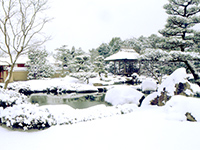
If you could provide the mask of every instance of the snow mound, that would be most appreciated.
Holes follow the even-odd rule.
[[[197,120],[195,121],[200,121],[200,99],[191,97],[188,97],[177,95],[175,96],[174,96],[166,103],[165,108],[166,111],[168,115],[167,118],[170,119],[174,120],[185,121],[187,120],[186,115],[186,113],[191,113],[191,115]]]
[[[141,86],[142,88],[143,93],[145,91],[156,91],[157,87],[157,84],[155,80],[151,78],[147,78],[147,79],[143,81]]]
[[[115,87],[107,91],[109,92],[106,93],[105,100],[105,101],[112,104],[113,105],[117,105],[130,104],[134,104],[139,105],[140,103],[141,98],[145,95],[140,92],[136,90],[131,87],[125,86],[118,86],[116,87]]]
[[[158,88],[157,92],[155,92],[147,96],[144,100],[142,104],[143,105],[149,105],[154,101],[156,106],[157,102],[158,103],[156,99],[157,98],[161,97],[161,100],[164,105],[166,101],[168,101],[171,96],[182,94],[189,95],[194,95],[194,91],[196,91],[200,90],[199,88],[194,85],[193,85],[187,80],[187,76],[186,69],[184,68],[180,68],[176,70],[161,83],[162,84],[158,86]],[[167,99],[164,99],[164,98],[166,96]],[[162,94],[166,94],[165,96]],[[162,99],[162,96],[164,96],[164,97]]]
[[[160,93],[163,91],[164,87],[165,89],[168,93],[169,96],[173,96],[174,94],[175,88],[176,90],[175,85],[179,83],[181,83],[179,82],[185,83],[187,82],[187,78],[186,80],[187,76],[186,69],[184,68],[180,68],[176,70],[168,77],[162,82],[158,89],[159,94]]]

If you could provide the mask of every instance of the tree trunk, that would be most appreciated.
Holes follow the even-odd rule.
[[[7,77],[5,81],[4,88],[5,89],[7,89],[7,87],[11,79],[14,67],[14,64],[12,64],[9,72]]]
[[[198,73],[192,63],[188,60],[186,60],[185,63],[187,67],[191,72],[194,77],[196,83],[200,86],[200,77]]]

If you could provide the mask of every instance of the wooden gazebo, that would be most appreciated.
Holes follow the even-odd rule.
[[[114,73],[116,74],[129,76],[133,73],[138,71],[138,69],[134,69],[135,67],[134,65],[138,62],[139,54],[133,49],[120,49],[118,52],[106,58],[105,57],[105,61],[113,61],[114,63]],[[118,68],[117,66],[118,64]]]

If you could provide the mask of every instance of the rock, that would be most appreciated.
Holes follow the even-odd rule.
[[[145,98],[143,103],[146,104],[148,103],[152,105],[156,105],[161,106],[165,105],[168,100],[170,100],[171,97],[175,95],[185,95],[189,96],[189,95],[193,94],[191,87],[190,89],[190,84],[188,80],[187,82],[187,76],[186,69],[184,68],[180,68],[176,70],[173,73],[165,79],[158,88],[157,92],[151,96],[148,96]]]
[[[157,97],[150,102],[151,105],[155,105],[162,106],[166,104],[166,103],[171,97],[167,95],[167,93],[165,89],[165,87],[159,96],[158,94]]]
[[[187,121],[196,122],[198,121],[190,114],[192,113],[187,112],[185,115],[187,119]]]
[[[158,88],[158,92],[161,93],[165,87],[165,90],[168,94],[169,96],[173,96],[175,91],[176,91],[176,87],[175,86],[181,82],[181,83],[185,83],[189,81],[187,81],[187,76],[186,69],[184,68],[180,68],[176,70],[173,73],[165,79]]]
[[[188,82],[184,83],[181,82],[177,84],[176,83],[175,88],[176,88],[174,92],[174,95],[178,95],[191,96],[189,95],[193,94],[191,87],[190,89],[190,84]]]
[[[127,86],[118,86],[116,87],[115,87],[107,91],[105,98],[105,101],[113,105],[117,105],[130,104],[135,104],[139,106],[141,105],[142,101],[144,98],[144,94],[136,90],[131,87]]]
[[[93,86],[103,86],[103,84],[101,83],[93,83]]]
[[[28,89],[20,89],[18,92],[27,96],[29,96],[34,93],[34,92]]]

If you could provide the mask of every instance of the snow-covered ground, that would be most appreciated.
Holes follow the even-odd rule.
[[[184,121],[182,122],[174,120],[169,120],[165,111],[162,107],[146,107],[144,108],[135,108],[133,112],[128,114],[122,115],[118,115],[110,117],[99,119],[92,121],[86,122],[70,125],[54,126],[48,129],[41,131],[14,131],[6,128],[0,127],[0,133],[1,149],[4,150],[26,150],[24,149],[33,150],[48,150],[63,149],[78,150],[82,149],[93,150],[93,149],[98,150],[116,150],[127,149],[148,150],[199,150],[200,146],[200,123],[188,122]],[[63,110],[63,106],[55,106],[58,111],[62,108]]]
[[[85,149],[90,150],[130,150],[191,150],[199,150],[200,146],[199,138],[200,140],[200,99],[183,96],[173,96],[170,101],[167,102],[165,106],[160,107],[156,106],[150,106],[148,102],[143,104],[142,107],[137,107],[137,103],[108,107],[104,105],[95,106],[85,109],[74,109],[67,105],[54,105],[40,106],[39,109],[48,109],[50,113],[54,116],[58,124],[62,124],[68,119],[72,119],[73,124],[69,125],[56,125],[44,130],[32,130],[28,131],[16,130],[12,130],[4,126],[0,126],[0,139],[1,143],[0,148],[2,150],[58,150],[66,149],[75,150],[80,150]],[[89,89],[94,87],[86,85],[73,78],[66,78],[58,79],[33,81],[13,83],[13,86],[20,88],[22,86],[27,86],[33,90],[40,88],[44,89],[51,86],[57,86],[81,89]],[[196,122],[187,122],[185,114],[188,112],[195,116]],[[126,85],[117,85],[117,89],[127,89]],[[93,79],[92,82],[96,83],[99,79]],[[7,97],[1,94],[0,98]],[[111,90],[116,87],[112,85]],[[132,91],[129,85],[128,89]],[[127,97],[130,94],[125,93]],[[166,85],[170,85],[168,81]]]

